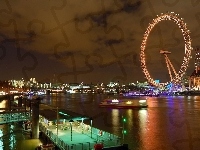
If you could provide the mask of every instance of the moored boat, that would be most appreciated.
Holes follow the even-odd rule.
[[[99,104],[100,107],[104,107],[117,108],[144,108],[148,107],[146,98],[145,100],[126,99],[107,99],[103,101]]]

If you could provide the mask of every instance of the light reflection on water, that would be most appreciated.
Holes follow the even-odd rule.
[[[117,109],[112,109],[111,112],[111,117],[112,115],[111,119],[113,126],[118,127],[119,127],[120,117],[119,110]],[[113,132],[116,133],[118,132],[118,129],[117,128],[113,128]]]
[[[6,105],[7,101],[6,100],[2,100],[1,102],[0,100],[0,108],[6,108]],[[3,112],[5,110],[0,110],[0,112]]]
[[[139,113],[140,127],[140,132],[143,134],[141,135],[145,135],[147,122],[147,116],[148,118],[147,113],[147,109],[143,109],[139,110],[138,114]]]
[[[14,148],[16,145],[16,140],[17,140],[16,138],[17,134],[16,136],[15,126],[11,124],[6,124],[8,125],[0,125],[0,149],[3,149],[1,150],[6,149],[4,150],[10,149],[14,149]],[[20,133],[21,135],[21,132]]]

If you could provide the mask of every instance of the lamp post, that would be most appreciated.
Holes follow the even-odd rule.
[[[56,142],[58,142],[58,120],[59,122],[58,114],[59,116],[58,111],[58,104],[57,91],[56,92],[56,105],[57,109],[56,113],[57,121],[57,126],[56,124],[57,128],[57,138]],[[57,89],[57,78],[56,80],[56,91]],[[55,77],[55,74],[54,75]]]
[[[56,114],[57,116],[57,122],[56,126],[57,136],[57,143],[58,141],[58,123],[59,119],[58,114],[58,106],[57,108]]]
[[[91,139],[92,137],[92,123],[93,119],[91,118],[90,117],[90,121],[91,131]]]
[[[83,135],[83,122],[84,118],[82,116],[81,120],[82,119],[81,125],[82,133]]]
[[[71,119],[70,121],[69,119],[71,130],[71,142],[72,140],[72,123],[75,122]]]

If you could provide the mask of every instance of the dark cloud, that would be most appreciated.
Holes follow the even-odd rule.
[[[91,16],[92,21],[98,26],[106,27],[107,25],[107,18],[109,14],[110,13],[102,13],[104,14],[100,14]]]
[[[142,4],[141,1],[138,1],[134,3],[132,3],[129,1],[127,2],[125,2],[124,5],[121,10],[127,12],[128,13],[137,12],[141,5]]]
[[[108,45],[119,44],[123,41],[121,40],[111,39],[106,41],[105,40],[105,45]]]

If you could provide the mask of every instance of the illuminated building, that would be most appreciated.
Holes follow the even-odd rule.
[[[195,69],[189,78],[189,86],[190,90],[200,90],[200,49],[198,48],[196,48],[195,51],[195,57],[194,61],[195,59],[195,63],[194,66],[195,64]]]

